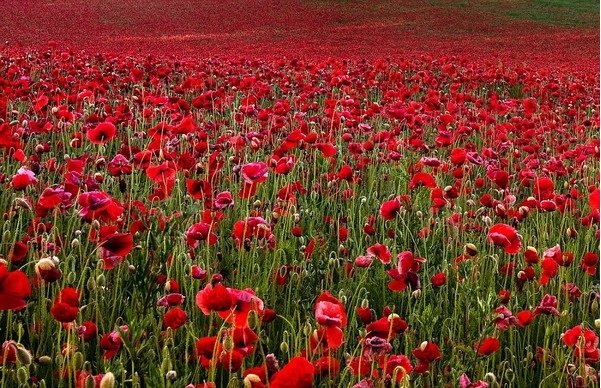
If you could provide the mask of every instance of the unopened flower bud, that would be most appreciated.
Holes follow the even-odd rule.
[[[493,373],[489,372],[487,373],[486,373],[484,377],[486,381],[490,382],[491,383],[496,383],[497,381],[496,377]]]
[[[26,349],[23,345],[19,344],[16,347],[16,357],[20,364],[25,365],[30,365],[32,361],[32,355],[30,351]]]
[[[177,372],[175,370],[171,370],[167,372],[165,377],[166,377],[167,380],[172,382],[176,380],[177,378]]]
[[[72,362],[76,369],[82,369],[84,361],[84,357],[82,353],[78,351],[73,354]]]
[[[470,256],[474,256],[478,253],[478,249],[477,248],[474,244],[470,243],[469,243],[465,245],[465,252]]]
[[[48,366],[52,365],[52,358],[48,356],[40,356],[37,361],[38,363],[39,364],[43,366]]]
[[[283,353],[287,353],[289,351],[289,347],[287,342],[283,341],[280,345],[280,349]]]
[[[260,377],[255,374],[251,374],[253,373],[249,374],[244,378],[244,388],[251,388],[254,382],[255,383],[260,383],[261,381]]]
[[[107,372],[103,377],[100,382],[100,388],[114,388],[115,386],[115,377],[113,373],[111,372]]]
[[[23,366],[23,367],[18,368],[17,373],[17,380],[20,386],[26,385],[28,380],[29,380],[29,372],[28,368]]]
[[[223,346],[224,350],[227,352],[231,352],[234,348],[234,340],[232,336],[227,336],[224,341]]]

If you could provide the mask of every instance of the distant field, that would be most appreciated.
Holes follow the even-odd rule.
[[[86,2],[75,0],[31,2],[25,6],[21,0],[6,0],[2,6],[3,19],[0,25],[0,37],[10,48],[21,47],[47,48],[47,41],[55,41],[59,46],[94,51],[141,52],[159,54],[181,54],[199,56],[327,57],[362,58],[430,55],[435,56],[453,55],[511,63],[541,63],[582,68],[598,68],[599,46],[599,3],[587,0],[567,1],[558,0],[544,1],[395,1],[321,0],[193,1],[90,0]]]

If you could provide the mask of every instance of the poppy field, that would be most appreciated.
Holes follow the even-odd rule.
[[[599,285],[600,157],[599,82],[598,53],[584,50],[583,32],[571,32],[574,41],[545,65],[535,62],[545,50],[531,54],[532,63],[508,60],[508,51],[499,50],[497,57],[440,55],[445,44],[430,36],[434,58],[419,50],[413,55],[359,59],[368,41],[349,46],[349,55],[322,56],[296,45],[284,59],[278,50],[237,58],[225,47],[223,57],[205,57],[187,52],[165,55],[179,40],[158,38],[157,52],[114,52],[101,44],[94,55],[76,35],[69,49],[59,38],[36,48],[26,30],[19,33],[25,47],[6,47],[0,57],[0,387],[137,387],[290,387],[599,387]],[[210,36],[207,50],[218,50],[219,41],[239,43],[233,35],[222,39]],[[185,40],[199,38],[170,25]],[[382,42],[384,53],[392,52],[392,39]],[[278,42],[288,44],[297,39],[285,33]],[[295,24],[293,9],[287,22]]]

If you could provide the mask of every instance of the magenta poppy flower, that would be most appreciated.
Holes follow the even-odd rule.
[[[488,239],[489,243],[499,246],[503,247],[506,253],[513,255],[513,254],[517,254],[520,250],[522,245],[521,240],[514,228],[506,224],[496,224],[489,229],[488,235]]]
[[[186,242],[190,247],[195,248],[199,246],[200,241],[207,241],[208,245],[213,245],[217,243],[218,237],[212,230],[214,225],[205,222],[202,222],[191,225],[186,232]]]
[[[249,184],[260,183],[266,181],[268,177],[268,166],[263,162],[252,162],[245,165],[241,167],[241,175],[245,182]]]
[[[549,315],[561,316],[560,312],[557,310],[558,302],[557,298],[554,295],[546,294],[541,301],[539,305],[534,309],[534,315],[546,314]]]

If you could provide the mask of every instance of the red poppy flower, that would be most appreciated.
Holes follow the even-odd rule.
[[[417,273],[420,268],[420,264],[425,263],[425,259],[420,257],[414,256],[411,251],[405,251],[398,254],[398,264],[396,268],[386,271],[387,273],[393,280],[388,283],[388,289],[395,291],[403,291],[408,285],[414,290],[420,288],[420,282]]]
[[[242,248],[247,242],[249,249],[255,237],[261,247],[273,249],[275,248],[275,237],[271,231],[271,226],[262,217],[249,217],[242,221],[238,221],[234,224],[232,236],[238,249]]]
[[[400,383],[412,370],[413,368],[408,358],[404,355],[392,355],[387,359],[384,369],[384,375],[392,377],[396,375],[396,382]]]
[[[17,172],[17,174],[12,177],[12,185],[15,190],[24,190],[27,186],[32,185],[37,183],[38,181],[35,176],[35,173],[25,167],[21,167]]]
[[[425,341],[417,348],[412,351],[413,356],[417,358],[419,361],[415,367],[414,372],[419,374],[427,372],[429,368],[430,363],[441,358],[440,351],[438,347],[435,343]]]
[[[31,295],[31,287],[28,277],[22,272],[18,270],[9,272],[5,264],[0,264],[0,310],[22,310],[28,303],[24,300]]]
[[[535,317],[535,316],[532,312],[528,310],[524,310],[517,313],[515,316],[517,320],[519,326],[524,327],[529,325]]]
[[[341,302],[326,291],[323,291],[317,300],[315,306],[315,315],[317,323],[326,327],[326,336],[328,347],[331,349],[336,349],[342,345],[344,339],[341,327],[342,328],[346,327],[347,319],[345,309]]]
[[[391,220],[395,218],[399,212],[401,208],[401,203],[398,197],[392,200],[384,202],[381,206],[379,211],[382,218],[386,220]]]
[[[517,320],[506,306],[499,306],[495,311],[496,315],[493,321],[498,331],[505,331],[509,329],[509,328],[518,324]]]
[[[477,341],[474,345],[474,349],[476,350],[478,354],[482,356],[486,356],[492,354],[500,349],[500,342],[497,338],[493,337],[487,337],[481,341]]]
[[[102,336],[100,340],[100,346],[104,350],[103,359],[109,359],[115,356],[118,352],[122,346],[123,342],[118,331],[113,331]],[[128,331],[128,326],[124,325],[120,327],[121,331],[126,332]]]
[[[272,377],[270,385],[271,388],[310,388],[313,386],[314,366],[303,357],[297,356],[290,360],[288,364],[286,365]]]
[[[163,320],[164,326],[169,328],[176,329],[184,325],[187,319],[187,315],[185,311],[178,307],[177,307],[170,310],[163,316]]]
[[[186,187],[187,191],[194,199],[201,200],[212,196],[212,185],[207,180],[202,180],[186,179]]]
[[[82,337],[85,342],[87,342],[91,340],[96,337],[97,333],[97,326],[94,322],[90,321],[84,321],[78,328],[78,334]]]
[[[431,280],[433,286],[436,287],[440,287],[446,283],[446,274],[443,272],[441,272],[434,275],[433,276]]]
[[[600,358],[599,342],[599,338],[593,330],[585,329],[580,325],[578,325],[566,331],[562,336],[563,342],[569,347],[575,346],[574,356],[578,358],[584,357],[586,363],[589,364],[598,363]]]
[[[133,248],[133,236],[129,233],[113,233],[102,237],[102,240],[99,244],[99,246],[116,256],[125,256],[130,253]]]
[[[67,323],[74,321],[79,312],[79,298],[80,294],[78,290],[69,287],[60,291],[60,292],[56,297],[53,305],[50,311],[53,316],[57,321]]]
[[[79,214],[83,219],[89,222],[96,220],[107,222],[115,222],[122,215],[124,210],[120,203],[115,199],[111,198],[109,194],[99,191],[94,191],[90,192],[85,192],[79,195],[77,202],[81,207]]]
[[[514,228],[506,224],[496,224],[489,229],[488,236],[488,242],[503,247],[506,253],[513,255],[518,253],[522,245],[521,240]]]
[[[588,274],[592,276],[596,275],[597,266],[599,263],[599,255],[593,252],[586,252],[580,262],[580,267]]]
[[[367,253],[372,256],[377,258],[384,264],[390,264],[391,260],[391,253],[388,247],[385,245],[378,243],[377,243],[367,248]]]
[[[409,189],[412,190],[418,187],[423,186],[429,188],[436,188],[436,183],[433,177],[429,173],[423,172],[418,172],[414,174],[409,184]]]
[[[313,362],[314,369],[314,373],[316,376],[327,377],[334,379],[339,375],[340,371],[340,362],[336,358],[329,356],[323,356]]]
[[[334,145],[327,143],[317,143],[313,145],[313,148],[320,150],[325,158],[332,157],[336,155],[337,151],[336,147]]]
[[[554,278],[558,272],[558,265],[556,261],[549,257],[547,257],[541,261],[542,273],[541,272],[540,283],[542,286],[548,283],[550,279]]]
[[[232,306],[230,311],[216,310],[220,317],[230,323],[234,323],[237,328],[243,328],[248,327],[248,315],[251,310],[254,310],[258,316],[262,316],[264,309],[264,303],[260,298],[256,296],[253,290],[249,288],[242,290],[227,288],[227,290],[230,295]]]
[[[601,198],[600,192],[601,194],[600,189],[597,188],[590,193],[589,200],[589,205],[592,210],[600,210],[600,196]]]
[[[93,128],[89,129],[86,133],[87,138],[94,144],[105,144],[111,140],[115,137],[117,133],[117,129],[113,123],[107,121],[97,125]]]
[[[197,293],[196,298],[196,304],[205,315],[210,315],[210,311],[229,311],[233,304],[229,291],[219,282],[214,288],[210,283],[205,286],[205,288]]]
[[[467,155],[465,150],[461,148],[456,148],[451,151],[450,155],[451,155],[450,159],[452,164],[459,166],[463,164],[467,159]]]
[[[386,317],[383,317],[367,325],[366,329],[368,338],[373,337],[379,337],[385,339],[389,341],[397,334],[403,333],[407,330],[408,326],[406,322],[396,314],[392,314]]]
[[[202,222],[191,225],[186,232],[186,242],[190,247],[194,248],[198,247],[200,241],[206,241],[210,245],[215,245],[218,241],[218,236],[212,231],[213,225],[205,222]]]

